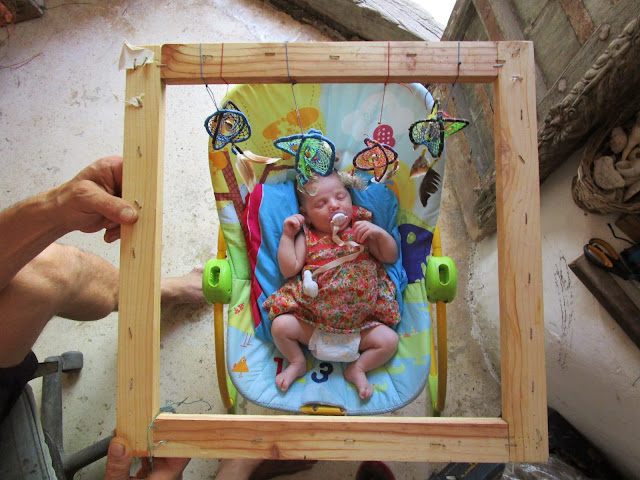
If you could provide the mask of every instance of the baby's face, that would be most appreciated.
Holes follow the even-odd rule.
[[[350,193],[342,183],[337,174],[333,174],[327,177],[317,176],[317,182],[312,186],[317,189],[316,195],[312,196],[305,194],[301,194],[301,212],[307,221],[319,232],[328,234],[333,232],[333,228],[332,219],[337,213],[341,213],[347,217],[347,221],[341,224],[339,231],[346,229],[351,223],[353,212],[353,208]]]

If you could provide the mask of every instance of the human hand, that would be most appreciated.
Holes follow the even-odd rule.
[[[150,473],[149,461],[148,458],[143,458],[143,464],[134,477],[129,476],[133,457],[132,451],[125,439],[120,437],[114,437],[110,443],[107,458],[105,476],[105,480],[130,480],[131,478],[153,480],[177,480],[181,478],[183,472],[190,460],[182,458],[154,458],[153,463],[153,473]]]
[[[362,244],[367,241],[371,254],[382,263],[393,263],[397,261],[398,257],[398,247],[394,238],[384,229],[368,221],[361,220],[354,223],[354,239],[357,243]]]
[[[93,233],[106,228],[104,237],[105,241],[110,243],[120,238],[120,224],[134,224],[138,218],[138,214],[132,205],[120,198],[121,194],[123,159],[119,156],[108,156],[97,161],[87,167],[71,180],[49,192],[47,200],[52,202],[60,210],[55,213],[66,232],[77,230],[87,233]]]
[[[304,216],[301,214],[295,214],[285,219],[283,226],[283,235],[287,237],[291,238],[295,237],[302,227],[305,222]]]
[[[354,240],[358,243],[363,244],[370,239],[374,239],[387,232],[385,230],[378,226],[368,221],[364,220],[354,222],[354,228],[353,226],[354,234]]]

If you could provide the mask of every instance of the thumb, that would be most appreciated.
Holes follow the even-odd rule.
[[[105,475],[105,480],[130,480],[130,471],[133,455],[132,457],[132,452],[127,443],[122,437],[114,437],[111,441],[109,447],[107,457]]]
[[[112,195],[101,189],[96,189],[95,195],[93,200],[96,211],[111,221],[121,224],[132,224],[136,222],[138,218],[138,214],[131,204],[121,198]]]

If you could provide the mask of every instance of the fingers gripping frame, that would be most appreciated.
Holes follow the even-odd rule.
[[[256,458],[414,461],[527,462],[545,461],[548,455],[538,163],[533,45],[529,42],[320,42],[287,44],[261,43],[224,44],[224,65],[222,65],[222,44],[147,46],[161,60],[127,71],[126,98],[144,95],[142,107],[127,106],[125,111],[124,172],[123,198],[139,207],[140,219],[134,226],[122,226],[117,409],[117,433],[129,439],[137,455],[148,455],[147,432],[154,423],[149,435],[153,456],[172,457]],[[340,417],[195,415],[159,413],[160,276],[165,85],[215,83],[288,83],[292,81],[299,83],[374,83],[397,82],[448,83],[493,83],[496,157],[496,179],[502,368],[502,418]]]

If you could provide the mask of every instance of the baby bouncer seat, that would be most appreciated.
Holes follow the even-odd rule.
[[[222,103],[222,108],[208,119],[210,171],[220,223],[219,257],[224,257],[225,245],[228,258],[209,261],[205,269],[202,286],[209,301],[216,302],[216,342],[219,385],[225,406],[232,406],[235,390],[255,404],[283,411],[356,415],[379,414],[399,409],[414,400],[426,386],[432,361],[432,329],[426,278],[430,269],[429,300],[451,301],[455,293],[455,268],[449,259],[431,258],[445,164],[445,156],[433,156],[411,136],[410,127],[428,116],[435,101],[422,84],[327,84],[283,85],[241,85],[231,88]],[[276,257],[284,219],[298,211],[295,189],[297,146],[306,133],[330,139],[335,147],[335,169],[365,177],[367,189],[351,189],[353,203],[373,212],[373,222],[391,232],[399,247],[400,256],[396,264],[384,266],[396,286],[402,321],[395,327],[400,340],[396,355],[385,365],[366,374],[375,391],[367,402],[360,399],[356,388],[342,377],[347,363],[317,360],[305,349],[308,371],[283,393],[275,386],[275,377],[288,364],[273,342],[268,315],[261,304],[284,283]],[[221,302],[229,303],[225,357],[223,351]],[[236,140],[228,140],[221,131],[235,123]],[[360,152],[378,148],[378,152],[363,162]],[[435,400],[437,372],[432,372],[432,408]],[[284,138],[290,152],[275,147]],[[281,157],[275,164],[266,160]],[[444,308],[438,312],[444,321]],[[231,380],[227,383],[225,369]]]

